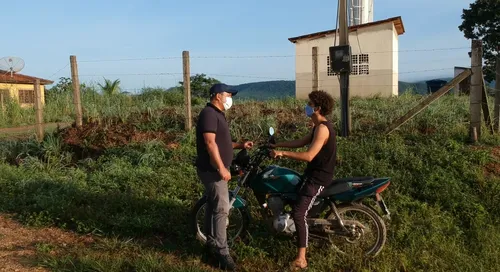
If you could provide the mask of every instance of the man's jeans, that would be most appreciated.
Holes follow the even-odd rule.
[[[230,208],[229,202],[228,183],[221,178],[219,172],[204,172],[198,171],[198,175],[205,188],[205,194],[207,198],[207,203],[205,211],[204,232],[207,237],[207,243],[217,249],[220,254],[225,255],[229,254],[229,251],[227,243],[226,222]]]

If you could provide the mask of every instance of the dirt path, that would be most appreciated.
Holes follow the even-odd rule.
[[[35,132],[35,125],[28,125],[30,126],[25,126],[10,128],[0,128],[0,139],[11,138],[20,139],[18,138],[23,138],[28,135],[34,134]],[[45,123],[44,126],[44,130],[46,131],[50,131],[54,130],[59,126],[60,128],[64,128],[72,125],[70,124],[72,123]]]
[[[0,272],[41,272],[50,271],[36,265],[36,254],[37,248],[40,248],[47,244],[57,245],[63,247],[80,243],[87,243],[92,242],[92,238],[85,236],[80,236],[54,228],[29,228],[25,227],[11,219],[6,215],[0,213]]]

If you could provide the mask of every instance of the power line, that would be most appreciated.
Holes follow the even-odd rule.
[[[81,77],[89,77],[122,76],[150,76],[173,75],[182,75],[182,73],[163,72],[159,73],[132,73],[126,74],[128,73],[118,74],[120,73],[114,74],[90,74],[78,75]],[[211,76],[229,77],[250,78],[256,78],[278,80],[297,80],[298,78],[294,79],[263,76],[255,75],[244,75],[226,74],[208,73],[204,72],[202,73]],[[448,67],[444,68],[430,69],[420,70],[406,71],[402,72],[386,73],[362,75],[358,76],[364,77],[379,76],[399,74],[407,74],[424,72],[441,71],[452,69],[453,68]],[[327,81],[330,79],[322,79],[318,81]],[[198,74],[202,74],[193,72],[191,75]]]
[[[177,73],[163,72],[161,73],[138,73],[120,74],[89,74],[79,75],[79,77],[88,77],[115,76],[152,76],[171,75],[182,75],[182,73]]]
[[[89,74],[79,75],[79,77],[95,77],[116,76],[152,76],[173,75],[181,75],[184,73],[177,73],[163,72],[161,73],[133,73],[125,74],[127,73],[121,74]],[[256,76],[250,75],[237,75],[223,74],[209,73],[203,72],[203,74],[205,74],[210,76],[231,77],[253,78],[271,79],[276,80],[292,80],[294,79],[282,78],[270,77],[255,75]],[[196,73],[194,72],[190,74],[193,75],[198,74],[202,74],[200,73]]]
[[[407,64],[424,63],[432,63],[446,61],[456,61],[463,60],[463,58],[460,58],[455,57],[451,58],[447,58],[435,59],[434,58],[430,60],[426,60],[420,59],[420,61],[412,61],[398,62],[399,65],[403,64]]]
[[[500,73],[496,72],[496,70],[494,70],[486,66],[484,66],[482,67],[496,75],[500,75]]]
[[[294,54],[292,55],[259,55],[237,56],[190,56],[190,59],[252,59],[275,58],[281,58],[304,57],[312,57],[312,54]],[[79,60],[78,63],[104,62],[134,61],[157,60],[163,60],[182,59],[182,56],[169,56],[165,57],[153,57],[131,58],[113,59]],[[365,54],[369,53],[373,54],[382,53],[393,53],[397,52],[401,53],[408,52],[418,52],[441,51],[447,51],[465,49],[470,49],[470,47],[451,47],[449,48],[439,48],[417,49],[400,50],[386,51],[380,51],[364,52]],[[325,56],[330,54],[317,54]]]
[[[232,77],[249,78],[258,78],[263,79],[280,80],[292,80],[294,79],[283,78],[269,77],[261,76],[243,75],[235,75],[219,74],[205,73],[208,75],[223,77]]]
[[[69,61],[66,65],[58,70],[56,71],[58,72],[56,72],[49,77],[49,79],[53,79],[51,78],[53,77],[61,71],[70,65]]]

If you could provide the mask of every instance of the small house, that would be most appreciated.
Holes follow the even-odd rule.
[[[3,103],[8,99],[13,99],[19,103],[21,107],[30,107],[34,106],[35,102],[35,96],[34,85],[37,78],[40,82],[41,100],[42,104],[45,104],[44,93],[45,95],[45,85],[49,85],[53,83],[53,81],[41,78],[34,77],[16,73],[12,73],[5,71],[0,70],[0,102]]]

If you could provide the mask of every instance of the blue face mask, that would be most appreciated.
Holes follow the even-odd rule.
[[[314,112],[314,110],[311,106],[307,105],[306,104],[305,109],[306,115],[309,117],[311,117]]]

